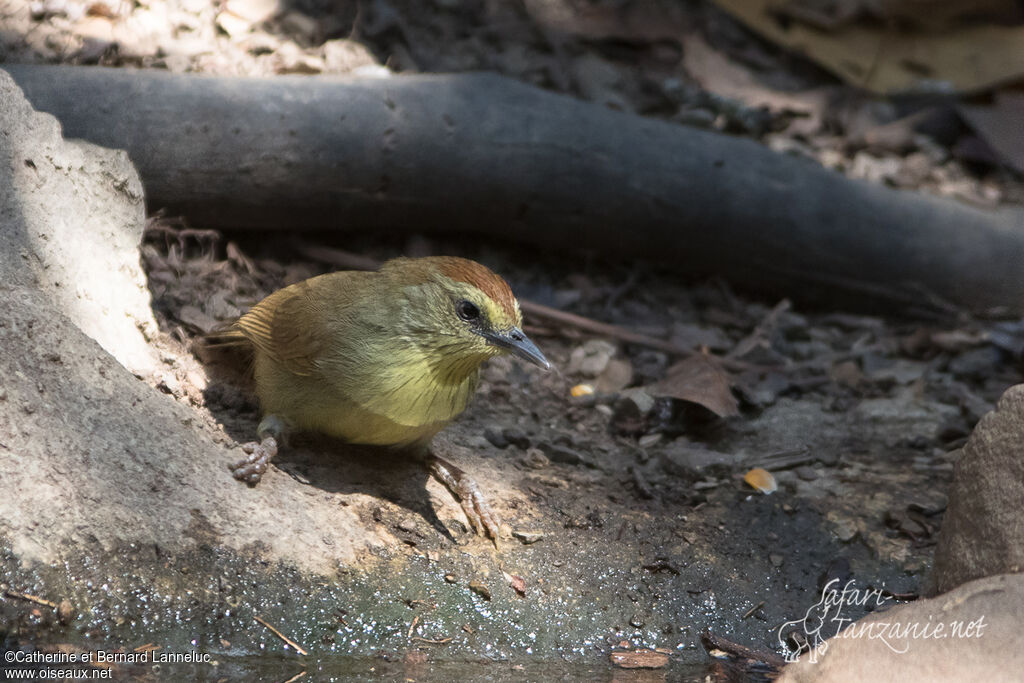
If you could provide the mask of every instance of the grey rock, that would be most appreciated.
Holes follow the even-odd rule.
[[[641,417],[648,415],[654,407],[655,403],[655,399],[644,388],[636,388],[621,392],[618,399],[616,400],[614,408],[615,412],[626,411],[631,415],[635,415]]]
[[[919,396],[912,387],[903,387],[891,397],[866,399],[860,402],[849,415],[857,419],[866,420],[880,434],[888,432],[890,439],[908,441],[919,437],[929,440],[937,438],[949,418],[960,413],[958,408],[928,400]]]
[[[486,427],[484,433],[484,438],[495,447],[501,449],[507,448],[511,442],[503,435],[502,431],[494,427]]]
[[[1024,570],[1024,462],[1021,456],[1021,436],[1024,432],[1024,385],[1016,385],[1005,392],[994,411],[983,417],[968,440],[955,466],[954,477],[936,551],[931,580],[935,591],[944,592],[967,581],[991,575]]]
[[[543,451],[538,448],[528,448],[526,452],[521,460],[522,464],[531,469],[542,469],[550,465],[550,461]]]
[[[145,337],[156,332],[148,291],[139,262],[138,248],[146,216],[141,182],[124,151],[107,150],[85,142],[63,140],[58,122],[51,115],[35,112],[8,74],[0,69],[0,188],[0,221],[5,241],[0,252],[0,281],[5,287],[20,286],[42,289],[74,324],[132,371],[147,376],[159,365]]]
[[[707,326],[690,323],[677,323],[673,324],[671,338],[672,342],[681,346],[693,349],[698,349],[703,346],[713,351],[724,351],[729,349],[733,346],[733,342],[718,326]]]
[[[875,381],[887,380],[897,384],[905,385],[913,382],[924,376],[928,369],[928,364],[921,362],[902,359],[887,359],[871,364],[865,362],[864,367],[865,376]]]
[[[949,363],[948,368],[955,376],[978,379],[984,379],[991,375],[1002,362],[999,349],[990,346],[986,346],[961,353]]]
[[[517,447],[525,450],[530,448],[531,442],[530,438],[519,427],[507,427],[502,430],[502,436],[507,442]]]
[[[690,444],[676,442],[669,446],[662,455],[662,467],[669,473],[677,476],[688,477],[701,476],[710,468],[731,468],[739,466],[742,460],[741,455],[718,452]]]
[[[808,466],[800,466],[795,469],[796,476],[804,481],[813,481],[819,478],[819,472],[812,467]]]
[[[125,540],[139,540],[175,552],[192,545],[196,520],[201,518],[224,546],[238,550],[253,542],[263,544],[271,554],[306,568],[330,569],[332,562],[321,550],[325,533],[335,542],[336,554],[353,562],[359,551],[353,541],[361,524],[354,514],[303,495],[301,486],[283,486],[273,475],[255,489],[248,489],[233,480],[225,465],[242,453],[216,443],[214,431],[198,427],[193,411],[138,380],[62,314],[43,292],[26,288],[10,289],[0,301],[0,370],[9,399],[0,403],[0,440],[5,446],[0,462],[0,530],[22,562],[50,563],[83,552],[98,558]],[[61,491],[74,493],[60,496],[61,504],[35,505],[31,501],[50,500]],[[279,514],[291,506],[302,511],[295,516]],[[35,408],[29,415],[21,408],[30,403]],[[57,354],[63,363],[46,360]]]
[[[596,380],[596,390],[602,394],[612,394],[620,391],[633,382],[634,375],[633,368],[629,360],[624,358],[612,358],[607,363],[604,369]]]
[[[586,342],[571,353],[569,363],[565,372],[570,375],[578,373],[588,377],[597,377],[602,373],[617,350],[615,345],[604,340],[593,339]]]
[[[571,465],[581,465],[592,466],[592,461],[585,455],[581,452],[568,446],[557,444],[544,444],[543,449],[548,458],[553,462]]]
[[[852,683],[856,681],[1018,681],[1020,671],[1024,670],[1024,649],[1020,648],[1020,615],[1024,613],[1024,574],[995,576],[971,582],[940,596],[876,611],[849,627],[841,636],[829,638],[815,660],[806,653],[782,670],[778,683]],[[945,629],[936,635],[936,625],[942,625]]]

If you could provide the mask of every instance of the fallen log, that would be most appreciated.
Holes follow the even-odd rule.
[[[676,264],[681,273],[721,273],[734,281],[794,297],[845,295],[841,303],[863,307],[930,308],[937,303],[978,312],[1024,313],[1024,211],[991,211],[848,179],[808,161],[777,154],[754,142],[617,112],[489,74],[432,75],[363,80],[299,77],[240,79],[96,68],[6,65],[35,107],[58,116],[67,135],[127,150],[143,177],[150,209],[165,208],[203,226],[225,229],[300,229],[450,231],[481,233],[551,247],[588,247],[616,255],[651,257]]]

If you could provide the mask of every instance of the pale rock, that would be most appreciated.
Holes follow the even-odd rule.
[[[223,11],[217,15],[216,22],[217,26],[225,32],[230,38],[237,38],[246,34],[252,29],[252,23],[229,12]]]
[[[278,0],[228,0],[222,7],[224,11],[246,21],[251,25],[263,22],[271,18],[280,11],[281,6]]]
[[[113,24],[108,19],[101,17],[87,17],[73,26],[73,32],[84,39],[91,39],[111,44],[114,40]]]
[[[365,46],[355,41],[341,39],[328,41],[322,45],[322,52],[325,63],[325,71],[332,73],[348,73],[360,67],[378,67],[376,60]]]

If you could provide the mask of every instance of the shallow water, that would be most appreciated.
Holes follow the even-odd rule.
[[[0,669],[9,675],[19,669],[39,680],[52,680],[56,670],[77,671],[69,678],[92,676],[94,680],[139,681],[194,681],[198,683],[218,683],[226,681],[293,683],[300,681],[413,681],[425,683],[433,681],[597,681],[651,683],[662,681],[703,681],[707,667],[702,663],[674,661],[662,669],[619,669],[601,661],[601,655],[586,663],[537,658],[522,660],[432,660],[427,652],[369,657],[305,657],[272,655],[258,656],[219,656],[207,663],[117,664],[108,673],[104,668],[70,664],[32,665],[0,664]],[[13,650],[0,648],[0,661]]]

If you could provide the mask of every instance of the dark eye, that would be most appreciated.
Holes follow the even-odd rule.
[[[479,308],[474,304],[465,300],[457,302],[456,307],[457,315],[464,320],[470,322],[479,320],[481,313]]]

